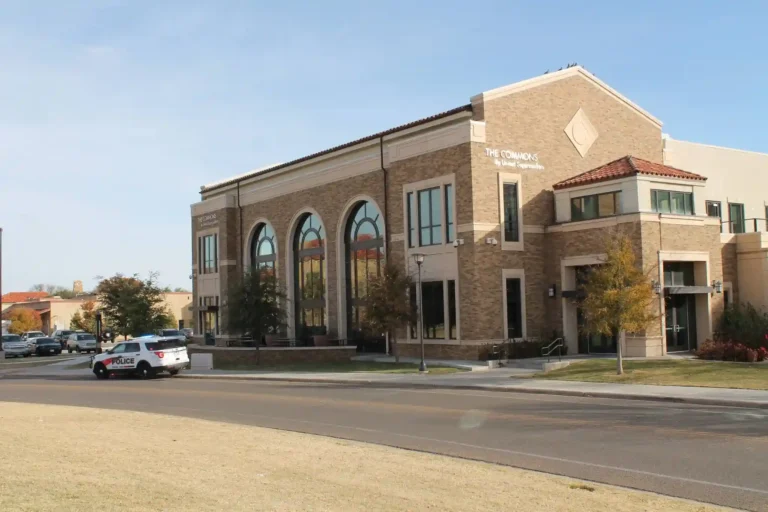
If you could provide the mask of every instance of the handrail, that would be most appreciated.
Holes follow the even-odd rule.
[[[765,231],[768,231],[768,219],[760,218],[745,218],[740,220],[733,220],[721,221],[721,232],[724,232],[727,225],[727,233],[737,234],[741,234],[749,232],[761,232],[758,222],[765,223]],[[752,231],[747,231],[747,226],[750,226],[751,223]]]
[[[541,349],[542,355],[547,357],[549,363],[549,358],[552,352],[556,349],[558,350],[558,357],[561,361],[562,350],[561,349],[564,345],[564,338],[557,338],[549,344]]]

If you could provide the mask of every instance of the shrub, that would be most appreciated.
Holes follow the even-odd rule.
[[[756,349],[748,347],[741,343],[736,343],[732,341],[718,341],[706,340],[695,354],[701,359],[743,362],[758,362],[768,359],[768,349],[764,347]]]
[[[724,312],[721,319],[721,332],[720,334],[722,341],[737,340],[751,348],[757,349],[761,347],[768,347],[768,314],[762,312],[756,309],[752,304],[747,303],[745,304],[734,304],[727,307]]]
[[[697,351],[696,354],[699,358],[707,360],[723,360],[724,358],[725,342],[706,340]]]

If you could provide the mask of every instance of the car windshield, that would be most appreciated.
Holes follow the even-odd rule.
[[[177,336],[182,335],[184,334],[177,330],[163,330],[161,331],[163,336]]]
[[[78,340],[82,340],[86,341],[95,340],[95,337],[92,335],[88,334],[84,334],[82,335],[78,335],[77,338]]]
[[[33,338],[44,337],[45,335],[44,333],[40,332],[30,332],[29,334],[28,332],[28,337]]]
[[[3,335],[2,338],[2,342],[17,342],[21,341],[21,337],[18,335]]]
[[[50,344],[59,344],[54,339],[50,338],[38,338],[37,340],[37,344],[39,345]]]
[[[60,335],[65,336],[67,336],[73,333],[73,331],[62,331],[61,330]]]

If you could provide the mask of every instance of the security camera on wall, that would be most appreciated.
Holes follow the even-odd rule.
[[[460,245],[464,245],[464,240],[462,239],[455,239],[453,243],[453,247],[459,247]]]

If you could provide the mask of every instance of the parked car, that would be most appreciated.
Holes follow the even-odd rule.
[[[181,331],[176,329],[161,329],[157,331],[156,335],[165,339],[175,339],[185,346],[187,343],[187,338],[185,334]]]
[[[27,357],[31,354],[31,350],[27,342],[22,340],[21,336],[13,334],[2,335],[1,342],[2,350],[4,354],[4,358],[17,357]]]
[[[76,350],[77,353],[86,352],[96,352],[98,348],[98,343],[95,336],[91,334],[82,332],[75,332],[70,335],[67,341],[67,350],[69,354]]]
[[[67,338],[75,331],[71,330],[57,330],[50,336],[55,340],[60,343],[61,349],[62,350],[66,349],[66,344]]]
[[[189,340],[193,337],[194,333],[194,330],[191,328],[184,328],[180,331],[183,332],[187,340]]]
[[[60,343],[53,338],[49,337],[44,337],[42,338],[36,338],[35,341],[35,353],[37,356],[52,355],[59,355],[62,351]]]
[[[35,348],[35,339],[37,338],[46,337],[46,334],[41,331],[28,331],[21,334],[21,339],[26,342],[32,352],[34,352]]]
[[[94,374],[100,379],[106,379],[113,374],[136,374],[142,378],[151,378],[160,372],[168,372],[171,376],[175,375],[188,364],[189,360],[186,347],[175,339],[154,336],[138,338],[122,342],[111,348],[104,353],[92,357],[91,366]]]

